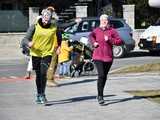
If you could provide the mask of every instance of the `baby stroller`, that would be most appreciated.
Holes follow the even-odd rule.
[[[81,75],[83,71],[83,73],[88,73],[94,70],[95,66],[94,68],[94,64],[91,57],[92,55],[92,49],[87,45],[85,40],[81,39],[80,41],[74,41],[69,44],[73,46],[73,48],[74,48],[72,53],[71,54],[71,59],[72,61],[70,65],[70,73],[71,77],[75,77],[75,76],[77,77]],[[86,39],[88,42],[88,39],[87,38],[83,38]]]

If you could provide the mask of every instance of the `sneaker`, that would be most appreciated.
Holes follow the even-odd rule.
[[[37,104],[41,104],[41,95],[37,95],[36,102]]]
[[[97,96],[98,103],[101,105],[105,103],[104,102],[103,96]]]
[[[50,87],[56,87],[60,85],[58,83],[54,81],[55,82],[47,82],[47,86]]]
[[[41,104],[45,104],[47,101],[46,96],[45,95],[41,95]]]
[[[26,76],[23,78],[27,79],[31,79],[31,77],[30,76]]]
[[[64,79],[67,79],[72,78],[70,76],[66,75],[65,74]]]
[[[28,71],[25,77],[23,78],[27,79],[31,79],[31,71]]]
[[[56,85],[60,85],[54,80],[53,83]]]

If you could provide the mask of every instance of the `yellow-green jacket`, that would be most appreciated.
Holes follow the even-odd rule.
[[[48,28],[44,28],[40,26],[38,22],[35,25],[35,30],[34,34],[32,38],[33,45],[30,50],[30,55],[33,56],[40,57],[44,57],[50,55],[52,56],[53,52],[54,49],[58,46],[56,32],[57,29],[56,26],[51,24],[52,25]]]
[[[66,41],[62,40],[61,44],[60,53],[58,57],[58,62],[61,63],[67,61],[69,61],[70,57],[70,52],[71,52],[73,48],[68,46],[68,41]]]

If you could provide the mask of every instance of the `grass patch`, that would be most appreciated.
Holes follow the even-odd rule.
[[[140,65],[131,66],[124,68],[120,69],[116,71],[112,72],[112,74],[127,73],[131,73],[146,72],[151,72],[160,71],[160,63],[150,63],[152,64],[148,64]]]
[[[160,104],[160,90],[137,90],[133,91],[125,91],[127,92],[134,95],[136,97],[140,97],[145,98],[149,100]]]

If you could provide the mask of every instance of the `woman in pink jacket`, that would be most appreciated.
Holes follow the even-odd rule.
[[[92,57],[95,63],[98,73],[97,87],[98,93],[97,99],[99,104],[103,104],[104,103],[103,94],[104,88],[107,78],[108,73],[111,67],[113,60],[113,55],[112,46],[115,45],[119,45],[123,44],[123,42],[115,29],[109,26],[109,22],[108,17],[106,14],[104,14],[100,16],[100,26],[94,29],[91,33],[89,37],[90,37],[91,44],[92,44],[94,48]]]

